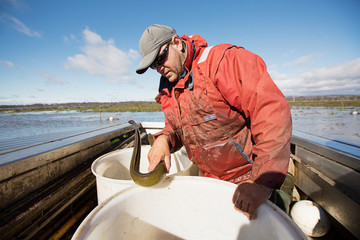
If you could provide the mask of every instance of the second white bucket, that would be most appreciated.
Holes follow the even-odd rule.
[[[99,204],[115,194],[135,184],[132,180],[129,172],[129,168],[133,150],[133,148],[126,148],[124,149],[118,150],[101,156],[93,162],[91,169],[96,178],[98,201]],[[198,169],[189,159],[184,148],[183,148],[171,155],[171,167],[168,175],[181,176],[194,176],[198,175]],[[148,173],[148,162],[147,155],[151,147],[149,145],[141,146],[140,172],[144,173]]]

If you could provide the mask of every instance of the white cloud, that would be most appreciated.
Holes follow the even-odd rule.
[[[85,44],[81,49],[82,53],[77,54],[68,58],[64,65],[66,69],[81,69],[85,70],[92,75],[101,76],[105,77],[110,83],[129,82],[134,82],[135,78],[131,75],[129,70],[133,61],[139,58],[139,53],[135,50],[131,49],[127,52],[122,51],[116,47],[113,38],[107,41],[102,39],[100,35],[86,28],[83,32],[82,31]]]
[[[69,37],[67,36],[63,36],[63,41],[66,43],[70,42],[69,41]]]
[[[15,64],[9,61],[5,60],[6,61],[0,61],[0,68],[8,69],[15,68],[16,68]]]
[[[72,34],[69,36],[63,36],[63,39],[65,43],[69,43],[71,40],[75,41],[76,39],[76,37]]]
[[[52,84],[58,85],[62,85],[68,83],[68,81],[54,76],[50,74],[43,72],[39,73],[38,74],[38,75],[44,78],[45,80],[46,78],[46,82]]]
[[[269,66],[268,65],[268,69],[273,69],[278,68],[278,64],[273,64]]]
[[[304,56],[302,56],[295,60],[294,62],[296,66],[300,66],[307,65],[309,63],[315,58],[322,56],[324,54],[318,53],[314,53]]]
[[[39,32],[32,30],[28,27],[22,22],[14,17],[9,15],[5,13],[0,13],[0,22],[4,23],[5,25],[14,29],[18,31],[19,32],[31,37],[36,37],[40,38],[41,36],[41,34]]]
[[[284,63],[282,66],[284,67],[295,66],[303,66],[308,64],[312,62],[312,60],[318,57],[324,55],[321,53],[312,53],[314,54],[305,55],[307,56],[302,56],[298,58],[291,62]]]
[[[292,55],[296,52],[294,49],[293,49],[289,50],[289,51],[284,53],[283,56],[285,58],[286,58]]]
[[[22,69],[22,66],[20,65],[15,65],[13,62],[6,60],[1,61],[0,59],[0,69]]]
[[[304,65],[305,65],[315,56],[311,54],[310,55],[304,56],[302,56],[294,61],[295,65],[299,66]]]
[[[313,79],[318,80],[316,79],[342,80],[346,79],[351,80],[359,80],[360,76],[360,58],[354,60],[341,65],[331,67],[327,68],[320,68],[310,72],[305,73],[304,75],[306,78]]]
[[[360,58],[340,65],[317,69],[310,71],[301,73],[294,75],[287,75],[274,70],[269,71],[270,74],[275,82],[285,95],[314,95],[337,94],[359,94],[360,90]]]

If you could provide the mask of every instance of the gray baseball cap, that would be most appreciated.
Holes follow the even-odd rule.
[[[170,41],[173,36],[177,35],[176,31],[172,28],[164,25],[155,24],[147,28],[143,33],[139,41],[139,46],[140,52],[142,56],[142,60],[141,62],[136,70],[137,73],[140,74],[144,73],[153,62],[157,56],[160,49],[162,45]]]

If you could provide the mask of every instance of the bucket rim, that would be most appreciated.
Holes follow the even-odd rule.
[[[131,195],[132,192],[140,191],[143,187],[136,185],[134,185],[124,189],[103,201],[90,212],[82,222],[74,234],[72,240],[78,240],[85,228],[98,213],[111,202],[116,200],[121,194],[125,199],[126,195]],[[220,184],[229,189],[236,190],[237,184],[232,183],[217,179],[204,177],[200,176],[167,176],[166,178],[160,186],[155,186],[151,188],[167,188],[168,183],[169,185],[173,180],[180,181],[190,181],[188,180],[206,182]],[[277,206],[273,203],[267,200],[264,204],[282,217],[290,226],[302,240],[309,240],[304,233],[296,223],[292,220],[290,216],[289,216]],[[164,186],[163,184],[167,184]]]
[[[91,170],[93,174],[97,178],[104,178],[111,181],[112,180],[116,180],[116,182],[123,181],[130,181],[128,180],[114,179],[106,177],[103,176],[97,173],[96,170],[97,167],[107,156],[115,154],[121,152],[128,151],[132,151],[132,148],[122,148],[124,149],[120,149],[112,151],[108,153],[102,155],[95,159],[91,165]]]
[[[102,155],[95,159],[91,165],[91,170],[93,174],[97,178],[106,179],[106,181],[117,183],[126,183],[130,181],[132,182],[132,180],[116,179],[106,177],[96,172],[96,169],[102,161],[105,161],[104,157],[105,158],[111,155],[122,152],[129,151],[133,151],[133,148],[129,147],[131,148],[125,148],[112,151],[108,153]],[[189,158],[190,163],[187,167],[180,171],[183,172],[189,170],[194,164]],[[151,146],[149,145],[142,145],[141,148],[141,150],[146,149],[146,150],[151,148]],[[170,173],[166,174],[166,177],[172,176],[175,174],[168,174]],[[177,152],[170,154],[172,155],[177,153],[178,151],[180,154],[181,149],[180,148]]]

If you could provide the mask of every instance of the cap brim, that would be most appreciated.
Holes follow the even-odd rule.
[[[136,70],[136,73],[141,74],[145,72],[154,61],[159,51],[160,47],[159,48],[154,50],[144,57],[143,58],[141,62]]]

